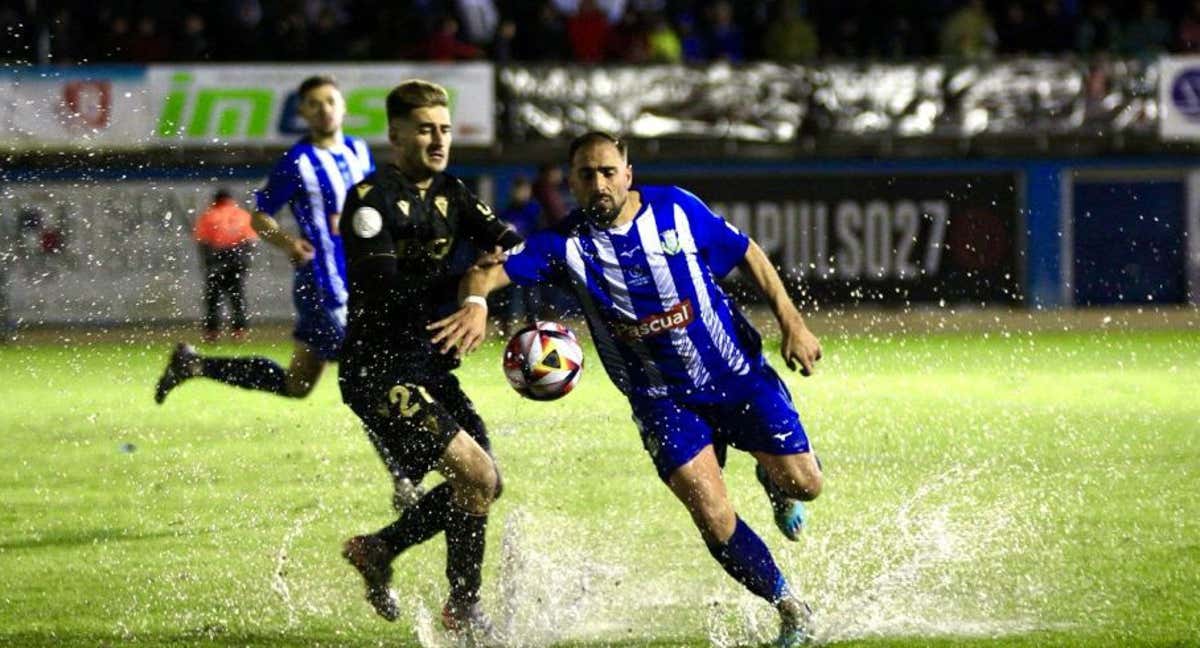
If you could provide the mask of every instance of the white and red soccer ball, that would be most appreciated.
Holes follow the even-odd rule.
[[[545,401],[558,399],[570,392],[580,380],[584,363],[582,349],[576,337],[568,328],[555,322],[539,321],[518,331],[506,345],[502,360],[504,373],[510,385],[521,395],[531,399]]]

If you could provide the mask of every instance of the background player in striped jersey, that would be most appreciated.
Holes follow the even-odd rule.
[[[294,265],[293,299],[297,312],[293,353],[287,370],[266,357],[208,357],[199,355],[189,344],[178,344],[157,386],[154,400],[161,404],[172,389],[191,377],[205,377],[244,388],[260,390],[294,398],[305,398],[317,383],[326,363],[337,359],[345,335],[347,293],[345,264],[338,221],[347,190],[375,169],[366,141],[342,134],[345,102],[334,78],[327,76],[312,76],[299,85],[299,111],[310,132],[291,147],[273,169],[264,187],[255,193],[257,210],[251,222],[261,238],[287,254]],[[301,234],[297,237],[281,229],[273,216],[288,204]]]
[[[505,284],[558,283],[569,289],[580,302],[607,374],[629,400],[644,444],[661,478],[687,508],[714,558],[732,577],[779,609],[782,625],[778,645],[797,646],[811,638],[808,606],[793,595],[763,540],[735,514],[720,471],[727,445],[752,453],[758,463],[756,471],[773,504],[778,526],[792,540],[804,522],[801,501],[815,499],[822,488],[822,474],[786,387],[762,356],[761,338],[716,282],[738,266],[763,292],[782,328],[782,354],[787,365],[809,376],[822,351],[761,248],[690,193],[677,187],[634,186],[624,143],[609,134],[594,132],[578,137],[570,146],[570,188],[581,206],[559,226],[538,232],[511,250],[502,265],[481,262],[464,280],[469,295],[482,295]],[[487,322],[476,310],[465,308],[433,325],[436,342],[464,353],[475,347]]]

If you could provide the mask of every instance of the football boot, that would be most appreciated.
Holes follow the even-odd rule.
[[[477,601],[470,603],[460,603],[450,600],[445,605],[442,611],[442,623],[445,629],[456,637],[459,646],[470,648],[487,648],[505,645],[487,614],[483,610],[481,604]]]
[[[813,632],[812,621],[813,613],[811,608],[808,604],[793,597],[789,597],[780,602],[777,606],[781,619],[781,628],[780,633],[774,644],[775,648],[794,648],[811,644],[814,640],[815,636]]]
[[[773,510],[775,523],[783,535],[791,541],[797,541],[806,523],[806,509],[800,500],[789,497],[778,488],[770,479],[763,466],[759,463],[755,470],[756,478],[763,487],[767,495]]]
[[[186,343],[179,343],[175,348],[163,373],[157,383],[154,397],[156,403],[162,404],[170,391],[186,380],[194,376],[194,366],[199,357],[194,348]]]
[[[367,600],[372,606],[377,614],[388,621],[395,621],[399,616],[398,603],[389,586],[392,575],[391,561],[394,556],[383,540],[373,535],[354,536],[345,542],[342,555],[360,574],[364,580]]]

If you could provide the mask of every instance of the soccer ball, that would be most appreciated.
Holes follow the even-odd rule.
[[[576,337],[567,327],[554,322],[539,321],[518,331],[506,345],[502,361],[503,370],[510,385],[521,395],[531,399],[545,401],[558,399],[570,392],[580,380],[584,363],[582,350]]]

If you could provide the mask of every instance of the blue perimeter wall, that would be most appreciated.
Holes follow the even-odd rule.
[[[1026,261],[1024,290],[1029,307],[1052,308],[1071,305],[1062,255],[1063,222],[1072,215],[1063,213],[1064,180],[1074,171],[1102,171],[1120,176],[1120,171],[1129,170],[1132,176],[1149,171],[1178,171],[1181,181],[1187,169],[1200,164],[1196,159],[1184,156],[1028,159],[1020,158],[896,160],[763,161],[649,162],[641,164],[634,160],[635,182],[638,172],[678,176],[680,185],[686,186],[689,176],[729,173],[863,173],[884,174],[888,172],[936,175],[940,173],[1014,173],[1018,182],[1019,218],[1024,220]],[[0,172],[0,183],[71,179],[220,178],[242,178],[265,177],[270,167],[260,166],[221,169],[214,166],[205,168],[99,168],[86,171],[9,169]],[[452,165],[451,172],[465,178],[489,176],[493,179],[496,207],[502,207],[512,182],[517,176],[534,177],[537,165]],[[377,152],[379,161],[385,160],[388,152]]]
[[[1182,182],[1186,169],[1200,164],[1196,159],[1184,156],[1162,157],[1068,158],[1026,159],[1022,158],[899,160],[850,160],[778,162],[637,163],[634,159],[635,181],[638,171],[677,175],[685,186],[689,175],[706,175],[731,171],[769,173],[839,172],[852,173],[919,173],[933,175],[941,173],[1010,172],[1016,174],[1018,202],[1025,236],[1026,265],[1024,290],[1030,307],[1052,308],[1070,306],[1070,292],[1064,284],[1068,277],[1062,256],[1063,224],[1074,216],[1064,213],[1064,181],[1070,182],[1070,173],[1078,171],[1102,171],[1119,175],[1123,169],[1135,176],[1150,171],[1178,171]],[[518,173],[531,178],[535,169],[517,167],[459,168],[462,175],[489,173],[496,179],[496,197],[508,195],[508,185]]]

